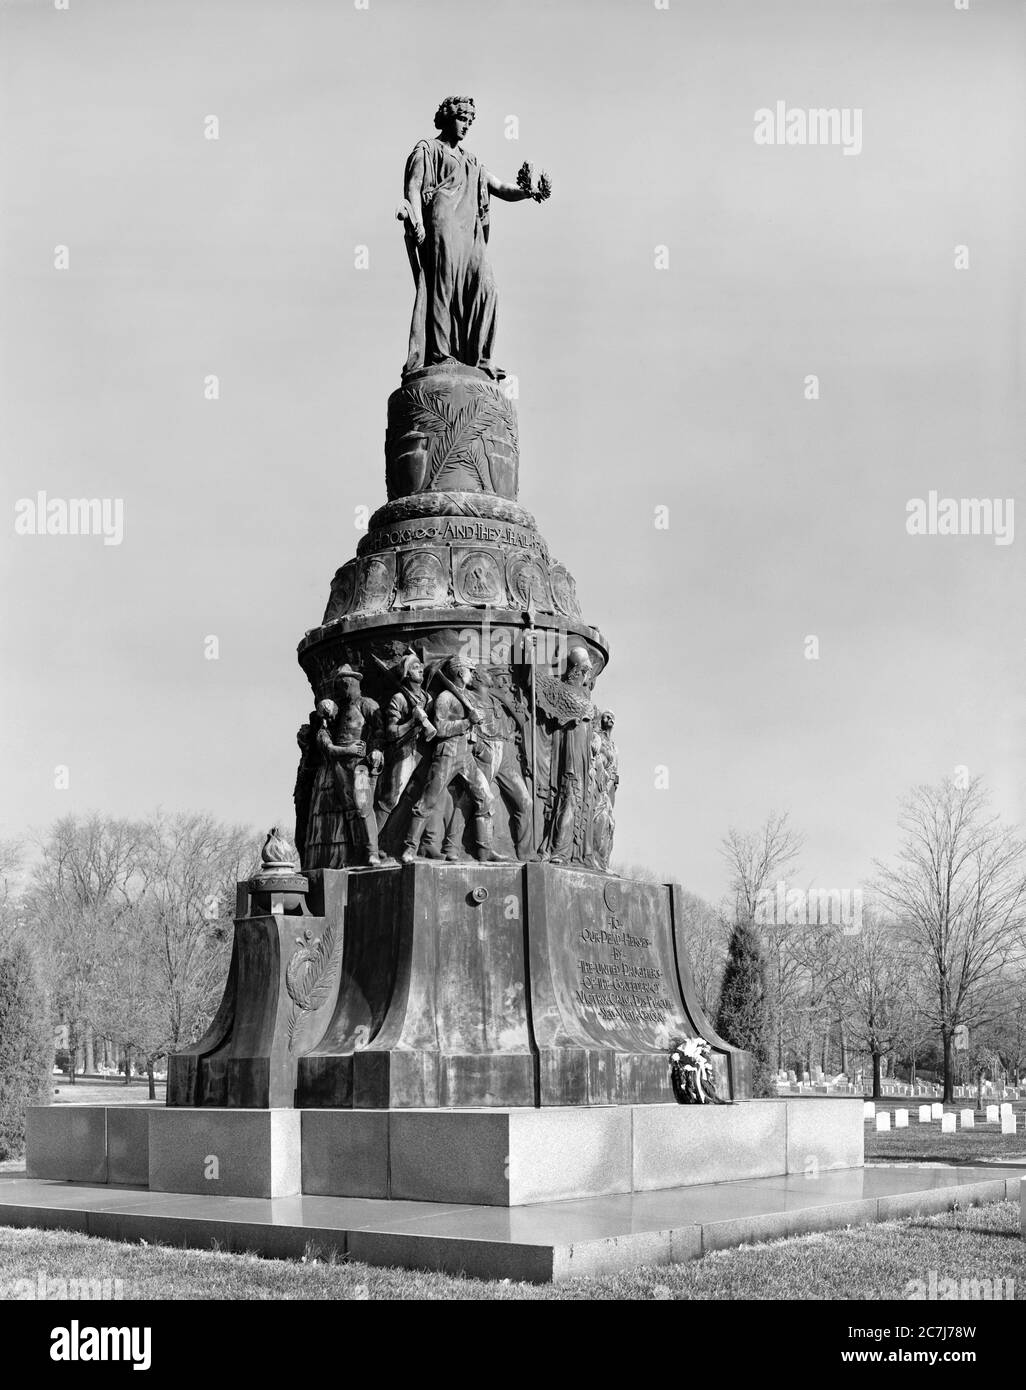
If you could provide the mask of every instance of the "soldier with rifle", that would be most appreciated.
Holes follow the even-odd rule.
[[[503,861],[503,857],[495,852],[493,845],[493,797],[483,769],[475,754],[476,730],[484,720],[467,690],[473,668],[467,660],[457,655],[447,660],[436,673],[434,680],[443,687],[434,702],[432,719],[435,735],[430,748],[430,764],[422,791],[414,806],[401,857],[403,863],[416,860],[427,827],[444,802],[447,790],[451,787],[468,797],[473,806],[475,834],[475,856],[481,862]]]

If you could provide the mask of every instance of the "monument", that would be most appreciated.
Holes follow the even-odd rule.
[[[128,1239],[153,1230],[199,1242],[228,1235],[240,1248],[299,1253],[312,1235],[361,1259],[545,1278],[651,1260],[695,1254],[695,1216],[630,1202],[697,1185],[854,1168],[862,1163],[861,1111],[841,1101],[751,1100],[750,1057],[715,1034],[693,984],[681,890],[617,876],[611,868],[620,778],[631,779],[630,729],[622,736],[605,698],[610,644],[581,608],[574,579],[518,500],[519,452],[516,406],[495,357],[496,293],[487,255],[491,200],[546,202],[552,186],[525,163],[513,185],[500,182],[462,145],[475,113],[470,97],[449,97],[437,108],[435,138],[418,141],[408,159],[399,213],[415,289],[406,360],[386,407],[384,501],[332,580],[323,617],[298,643],[313,708],[298,732],[295,847],[275,829],[266,837],[259,874],[239,885],[232,957],[223,999],[204,1037],[170,1060],[166,1107],[44,1107],[29,1116],[29,1180],[146,1186],[123,1204],[81,1196],[91,1230]],[[599,1233],[591,1215],[542,1209],[611,1195],[628,1202]],[[538,1206],[533,1235],[488,1220],[488,1207]],[[765,1198],[776,1231],[792,1210],[775,1188]],[[297,1205],[225,1206],[219,1198],[296,1199]],[[209,1198],[180,1215],[165,1193]]]
[[[610,873],[619,759],[612,715],[597,690],[610,658],[607,640],[583,615],[571,571],[554,557],[535,520],[517,501],[519,456],[516,409],[494,357],[497,295],[487,256],[491,200],[545,202],[552,187],[525,164],[514,185],[499,181],[462,145],[475,113],[469,97],[449,97],[435,112],[436,138],[418,141],[406,163],[401,219],[415,290],[407,360],[387,408],[384,503],[333,580],[323,618],[300,642],[299,659],[312,688],[314,711],[300,731],[295,826],[302,871],[267,912],[271,866],[243,892],[227,1000],[205,1039],[170,1064],[169,1105],[379,1109],[580,1106],[667,1103],[675,1098],[670,1055],[679,1039],[698,1037],[708,1042],[710,1085],[685,1092],[695,1103],[739,1100],[749,1096],[748,1057],[715,1036],[695,997],[675,890],[622,879]]]

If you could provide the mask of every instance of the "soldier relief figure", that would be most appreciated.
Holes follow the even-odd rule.
[[[361,674],[348,665],[339,668],[335,678],[341,689],[341,707],[330,699],[319,700],[305,739],[300,731],[302,755],[297,786],[297,834],[302,823],[302,860],[304,866],[337,868],[359,864],[375,866],[383,862],[379,851],[374,806],[375,785],[383,763],[380,710],[376,702],[361,695]],[[309,786],[309,804],[300,818],[299,786],[306,780]]]
[[[526,780],[530,775],[526,754],[527,713],[513,685],[509,670],[501,667],[490,671],[480,666],[473,670],[469,691],[482,715],[482,722],[477,731],[476,755],[490,787],[496,789],[508,811],[510,832],[517,859],[523,861],[535,858],[533,838],[533,799]]]
[[[616,792],[619,784],[619,770],[618,751],[612,736],[615,719],[614,711],[608,710],[601,714],[598,733],[593,740],[592,750],[593,754],[592,767],[594,782],[594,808],[591,862],[593,867],[605,871],[609,869],[615,825],[614,809]]]
[[[540,850],[542,857],[554,863],[591,863],[594,837],[593,821],[597,788],[592,766],[598,745],[595,735],[596,710],[589,697],[593,666],[587,648],[578,646],[569,650],[566,673],[560,678],[535,670],[535,696],[539,722],[549,738],[540,740],[539,793],[545,808],[545,828]]]
[[[563,676],[534,672],[535,727],[525,691],[508,666],[481,667],[457,654],[428,669],[416,652],[406,651],[391,665],[377,658],[378,676],[391,682],[392,691],[383,715],[377,703],[361,694],[361,673],[347,664],[334,673],[333,686],[341,691],[341,704],[323,698],[297,736],[301,753],[295,791],[297,844],[304,869],[394,865],[378,840],[390,824],[396,853],[404,863],[423,858],[456,862],[468,858],[462,846],[469,821],[471,853],[479,862],[503,862],[495,843],[495,807],[503,805],[516,860],[574,864],[608,873],[612,848],[619,769],[612,711],[599,712],[590,695],[594,667],[586,647],[570,650]]]
[[[477,755],[477,731],[485,716],[467,690],[472,674],[472,666],[458,655],[445,662],[438,673],[443,688],[435,699],[432,715],[436,736],[429,754],[430,762],[422,791],[414,805],[401,857],[403,862],[412,862],[419,854],[421,843],[433,820],[443,809],[443,800],[448,794],[450,803],[442,852],[446,860],[460,859],[459,844],[462,837],[463,813],[457,798],[464,797],[471,803],[474,822],[475,857],[483,863],[503,860],[493,846],[493,797],[485,771]]]
[[[472,97],[451,96],[442,101],[435,114],[436,138],[418,140],[406,163],[403,200],[396,215],[404,224],[406,243],[416,289],[405,374],[437,363],[455,361],[474,367],[497,379],[504,374],[492,364],[496,310],[496,288],[486,254],[490,196],[511,202],[531,199],[541,202],[550,195],[550,184],[544,173],[534,189],[528,166],[521,169],[517,184],[503,183],[461,145],[476,115]]]
[[[408,783],[437,732],[429,717],[430,698],[424,688],[425,665],[415,653],[409,652],[401,658],[397,669],[398,683],[387,705],[384,721],[385,770],[379,785],[377,799],[377,819],[380,830],[397,806]]]

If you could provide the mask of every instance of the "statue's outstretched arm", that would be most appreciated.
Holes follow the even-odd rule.
[[[491,173],[487,171],[487,186],[491,194],[501,200],[513,202],[531,199],[539,200],[537,194],[513,184],[508,184],[498,179]]]

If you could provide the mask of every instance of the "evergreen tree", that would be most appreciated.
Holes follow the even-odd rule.
[[[53,1032],[47,1001],[28,949],[24,944],[15,942],[0,958],[0,1160],[20,1157],[24,1149],[26,1113],[27,1106],[48,1103],[54,1054]]]
[[[716,1031],[728,1042],[751,1053],[753,1060],[753,1093],[756,1097],[774,1095],[770,1077],[769,1056],[770,1024],[765,959],[756,930],[751,924],[743,921],[736,923],[731,931],[716,1020]]]

